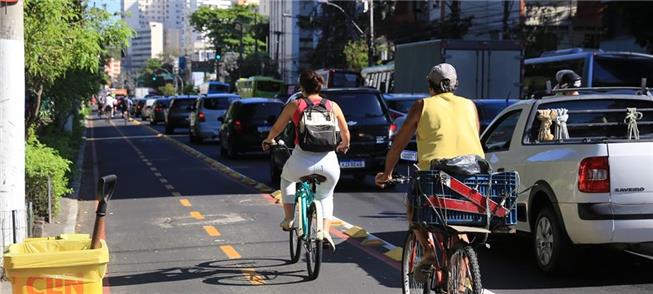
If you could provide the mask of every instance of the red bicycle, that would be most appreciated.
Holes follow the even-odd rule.
[[[442,171],[432,170],[430,171],[419,171],[410,179],[413,197],[409,201],[412,208],[412,222],[403,248],[402,267],[403,293],[446,293],[479,294],[483,293],[479,263],[474,247],[485,243],[489,234],[493,232],[513,232],[512,226],[516,223],[516,201],[519,178],[517,172],[504,172],[489,174],[480,174],[467,177],[453,177]],[[425,264],[433,264],[426,268],[422,267],[424,272],[416,272],[416,268],[423,258],[424,251],[418,240],[416,232],[426,232],[428,245],[434,254],[434,259]],[[393,182],[406,183],[408,178],[400,177]],[[422,280],[416,279],[416,275],[426,276]]]

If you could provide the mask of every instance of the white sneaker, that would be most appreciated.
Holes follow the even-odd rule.
[[[323,237],[323,241],[327,241],[323,244],[326,245],[328,244],[331,249],[335,252],[336,246],[335,248],[335,244],[332,238],[329,233],[325,233]]]
[[[283,231],[290,231],[292,228],[294,224],[294,219],[285,219],[280,223],[280,227],[281,227]]]

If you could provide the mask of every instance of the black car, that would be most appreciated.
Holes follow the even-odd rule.
[[[175,128],[189,128],[190,125],[189,120],[193,107],[197,98],[196,96],[177,96],[171,99],[169,108],[165,116],[165,133],[169,134],[173,133]]]
[[[351,136],[350,149],[345,155],[338,152],[338,156],[342,174],[349,174],[361,181],[366,175],[372,175],[379,171],[383,170],[385,159],[394,130],[391,126],[391,120],[388,108],[384,102],[381,94],[378,90],[370,88],[351,88],[337,89],[323,89],[321,96],[336,102],[342,110],[344,115],[347,120]],[[270,175],[273,183],[278,183],[282,168],[289,154],[280,148],[274,148],[271,154],[271,161]],[[289,124],[288,128],[277,139],[283,140],[288,147],[293,147],[295,133],[293,124]],[[287,102],[291,101],[302,95],[298,93],[291,96]]]
[[[284,104],[277,99],[265,98],[249,98],[245,99],[239,99],[232,102],[224,116],[217,119],[221,122],[219,134],[221,155],[233,158],[237,157],[239,153],[245,152],[260,151],[261,141],[266,138],[272,126],[283,109]]]
[[[166,113],[168,110],[171,100],[166,98],[156,99],[151,108],[153,109],[148,113],[150,114],[148,119],[151,125],[155,125],[158,123],[165,122]]]

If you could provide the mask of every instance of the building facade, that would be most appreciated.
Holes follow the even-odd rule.
[[[270,27],[268,44],[269,52],[272,59],[276,61],[279,67],[279,73],[283,81],[287,84],[296,84],[300,69],[309,67],[311,54],[317,45],[318,39],[314,29],[306,28],[301,28],[298,23],[299,18],[307,18],[314,12],[319,3],[313,0],[299,1],[295,0],[291,1],[283,1],[269,0],[269,27]]]
[[[104,69],[105,73],[109,76],[109,80],[110,86],[116,87],[115,86],[117,85],[121,85],[122,87],[122,82],[120,77],[121,75],[121,63],[120,59],[110,58],[105,65]]]
[[[136,37],[131,40],[130,55],[131,69],[140,69],[145,66],[148,59],[160,57],[164,52],[164,31],[162,23],[154,22],[150,22],[146,28],[137,31]]]

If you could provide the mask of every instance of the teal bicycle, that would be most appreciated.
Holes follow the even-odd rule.
[[[320,202],[314,200],[317,185],[327,180],[326,177],[318,174],[311,174],[300,178],[300,183],[297,183],[295,197],[295,213],[294,222],[289,232],[289,244],[291,263],[299,262],[302,246],[305,250],[305,259],[307,264],[308,274],[308,279],[313,280],[318,277],[322,260],[324,234],[323,229],[323,211]],[[272,148],[280,148],[285,150],[290,154],[290,150],[280,140],[279,144],[271,145]]]

